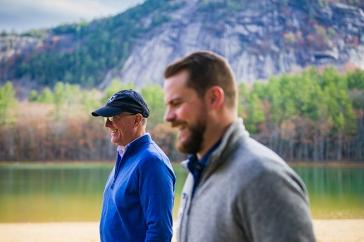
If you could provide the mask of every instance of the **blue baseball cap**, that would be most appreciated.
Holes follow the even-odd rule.
[[[135,114],[140,113],[143,117],[147,118],[150,113],[149,109],[143,98],[140,94],[135,91],[130,89],[131,90],[123,90],[116,93],[109,98],[106,105],[92,112],[92,116],[96,116],[109,117],[118,115],[125,112]]]

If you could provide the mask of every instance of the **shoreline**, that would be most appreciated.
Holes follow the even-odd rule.
[[[298,161],[296,162],[287,162],[288,165],[292,167],[332,167],[351,168],[363,168],[364,166],[364,162],[342,161],[325,161],[327,162],[321,161],[317,162],[313,161]]]
[[[65,160],[67,161],[61,160],[56,160],[34,161],[4,161],[0,160],[0,166],[16,166],[20,165],[29,166],[36,166],[47,165],[51,166],[64,165],[88,165],[86,164],[95,165],[111,165],[115,162],[112,160]],[[364,167],[364,161],[356,161],[358,162],[350,161],[286,161],[287,164],[291,166],[302,167],[308,166],[313,167],[354,167],[352,168],[360,167]],[[180,164],[180,161],[174,161],[170,163],[177,165]]]
[[[0,242],[44,242],[48,241],[59,242],[95,242],[99,241],[98,226],[98,222],[52,222],[48,223],[0,223]],[[364,242],[364,219],[329,219],[331,220],[314,219],[313,222],[315,232],[318,242]]]

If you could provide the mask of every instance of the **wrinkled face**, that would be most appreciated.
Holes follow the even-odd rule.
[[[132,141],[136,131],[135,130],[135,115],[131,114],[123,113],[118,115],[111,118],[105,118],[105,126],[109,129],[111,136],[111,142],[118,145],[125,146]]]
[[[197,92],[193,89],[186,86],[186,82],[188,78],[188,71],[182,71],[167,79],[164,84],[165,101],[167,108],[166,106],[165,120],[171,123],[173,128],[174,127],[178,128],[177,148],[184,153],[191,153],[189,154],[197,153],[201,150],[203,143],[203,137],[207,126],[206,116],[207,112],[202,98],[198,97]]]

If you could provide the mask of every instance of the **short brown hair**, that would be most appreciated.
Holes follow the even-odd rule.
[[[195,90],[200,97],[203,97],[208,88],[215,86],[219,86],[223,89],[225,94],[226,106],[232,108],[236,107],[237,92],[234,77],[230,66],[224,58],[214,53],[203,51],[201,52],[195,52],[168,66],[163,74],[166,79],[182,71],[186,70],[189,74],[189,78],[187,81],[187,86]]]

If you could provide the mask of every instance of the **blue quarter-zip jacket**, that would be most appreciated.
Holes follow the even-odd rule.
[[[127,146],[124,154],[121,158],[118,153],[114,167],[109,176],[104,192],[102,213],[100,223],[100,237],[102,242],[118,241],[125,242],[166,242],[170,242],[172,237],[172,219],[173,195],[175,184],[175,176],[169,160],[162,150],[152,140],[149,133],[135,140]]]

